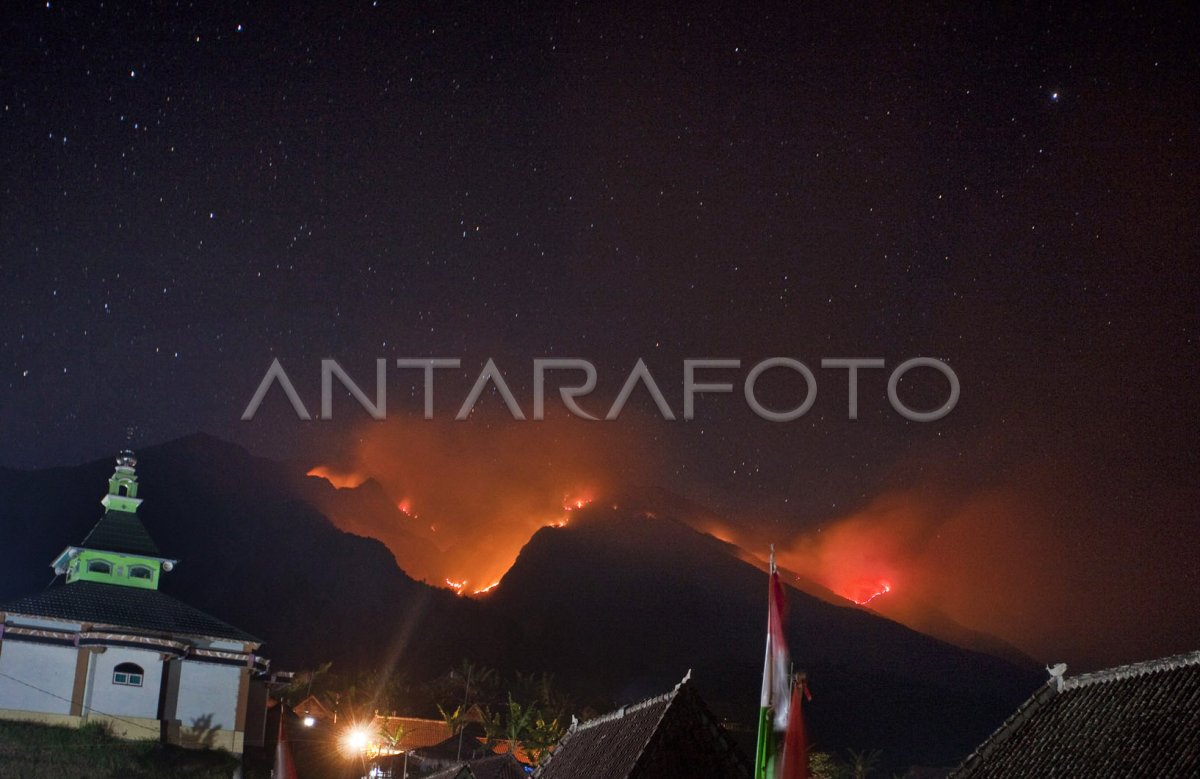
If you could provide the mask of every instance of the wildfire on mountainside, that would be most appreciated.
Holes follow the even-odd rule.
[[[881,581],[874,585],[868,585],[859,589],[853,594],[847,595],[848,599],[861,606],[869,604],[878,598],[892,591],[892,586],[887,582]]]
[[[306,475],[324,479],[338,489],[351,489],[360,486],[368,478],[364,474],[352,471],[344,471],[323,465],[319,465],[309,470]]]

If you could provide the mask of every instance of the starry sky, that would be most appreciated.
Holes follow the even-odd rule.
[[[738,394],[701,396],[694,420],[663,421],[643,393],[617,422],[548,426],[541,449],[596,439],[618,477],[664,486],[722,513],[735,537],[756,545],[781,537],[811,553],[821,532],[848,527],[885,544],[889,565],[923,571],[923,592],[961,619],[1029,647],[1102,664],[1195,647],[1197,458],[1197,94],[1196,16],[1182,6],[1017,9],[981,4],[599,4],[407,3],[359,0],[278,10],[254,4],[12,2],[5,10],[0,58],[0,429],[2,466],[39,467],[105,457],[127,438],[149,444],[203,429],[271,457],[343,462],[381,426],[341,396],[334,419],[300,423],[280,393],[269,396],[253,422],[239,417],[272,360],[279,357],[311,409],[319,406],[320,358],[334,358],[370,391],[376,358],[460,357],[464,368],[438,376],[437,425],[485,445],[514,423],[490,394],[477,419],[451,420],[484,362],[494,357],[528,413],[533,358],[585,357],[599,368],[591,411],[602,415],[637,359],[644,358],[680,417],[683,358],[740,358],[743,368],[717,377],[736,384],[763,357],[792,356],[817,371],[818,399],[804,418],[780,425],[755,418]],[[913,356],[935,356],[953,367],[963,386],[959,405],[939,423],[910,423],[887,405],[885,370],[862,374],[858,421],[847,420],[845,373],[818,369],[822,358],[879,357],[891,366]],[[421,426],[421,376],[391,371],[389,414]],[[804,389],[778,372],[762,382],[763,397],[785,407]],[[915,405],[937,405],[946,389],[934,379],[901,387]]]

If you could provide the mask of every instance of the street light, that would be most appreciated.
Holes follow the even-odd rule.
[[[343,737],[343,743],[347,750],[354,754],[359,754],[364,753],[371,742],[371,731],[365,726],[360,725],[349,728]]]

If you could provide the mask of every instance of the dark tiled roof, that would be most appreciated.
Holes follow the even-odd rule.
[[[85,548],[120,553],[146,555],[154,557],[162,556],[157,546],[146,530],[136,513],[108,510],[99,521],[80,545]]]
[[[59,619],[169,634],[231,639],[260,644],[260,639],[156,590],[83,581],[56,586],[38,594],[1,604],[0,611],[15,614]]]
[[[955,779],[981,779],[988,777],[1038,776],[1059,779],[1130,776],[1149,776],[1166,779],[1200,776],[1200,651],[1064,679],[1060,692],[1054,679],[1032,696],[1017,712],[951,775]]]
[[[672,691],[571,727],[534,775],[542,779],[644,779],[679,776],[701,779],[750,778],[750,768],[686,679]]]
[[[510,755],[506,754],[483,758],[428,775],[425,779],[523,779],[526,775],[522,764]]]

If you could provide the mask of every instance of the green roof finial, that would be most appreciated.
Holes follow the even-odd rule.
[[[142,500],[138,497],[137,458],[132,449],[125,449],[118,454],[113,474],[109,479],[108,492],[100,501],[107,510],[80,545],[66,547],[51,564],[57,575],[65,575],[67,584],[89,582],[147,589],[157,589],[161,571],[171,571],[177,561],[163,557],[136,514]]]
[[[137,458],[132,450],[125,449],[116,456],[116,467],[113,474],[109,480],[109,491],[101,501],[105,508],[111,511],[121,511],[135,514],[142,501],[137,496],[138,485],[136,472]]]

